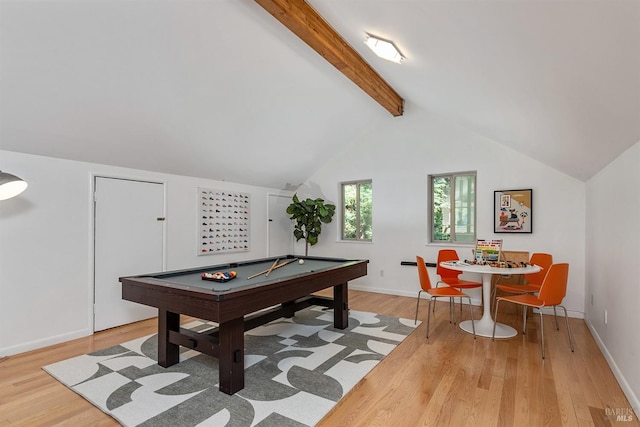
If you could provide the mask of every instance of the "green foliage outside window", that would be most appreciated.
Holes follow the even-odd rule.
[[[343,234],[342,238],[346,240],[372,240],[372,182],[357,182],[355,183],[347,183],[342,185],[344,209],[343,214]]]
[[[456,174],[430,176],[431,204],[430,218],[431,222],[431,242],[440,242],[472,243],[476,238],[475,215],[475,205],[476,201],[475,184],[476,175],[474,171]]]
[[[445,217],[443,210],[447,212],[449,211],[450,203],[449,199],[450,189],[450,178],[448,177],[433,178],[433,241],[450,241],[450,223],[448,215]]]

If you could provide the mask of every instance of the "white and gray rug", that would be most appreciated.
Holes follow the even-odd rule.
[[[168,368],[157,366],[157,335],[152,335],[89,354],[76,357],[43,367],[48,373],[125,426],[181,427],[192,426],[258,426],[262,427],[313,426],[375,366],[415,329],[413,321],[351,310],[349,316],[349,328],[342,330],[333,328],[333,312],[314,307],[297,312],[293,319],[280,319],[245,333],[245,388],[231,396],[218,391],[218,359],[182,348],[180,363]],[[186,326],[201,331],[214,327],[211,323],[196,321]]]

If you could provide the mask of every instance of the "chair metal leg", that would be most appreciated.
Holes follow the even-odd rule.
[[[455,299],[454,298],[450,298],[450,312],[452,315],[453,319],[453,323],[455,326],[456,322],[455,303]]]
[[[490,307],[490,311],[494,308],[497,297],[497,290],[498,289],[494,288],[490,297],[490,302],[489,300]]]
[[[434,299],[433,304],[433,311],[435,314],[435,307],[437,299]],[[441,283],[443,282],[439,281],[437,282],[436,283],[435,288],[438,288],[440,283]]]
[[[420,301],[420,297],[422,290],[420,290],[418,294],[417,300],[416,311],[414,324],[418,324],[417,323],[418,310]]]
[[[556,328],[556,330],[559,330],[559,326],[557,318],[556,307],[557,306],[553,306],[554,316]]]
[[[496,300],[495,307],[494,318],[494,322],[492,336],[492,340],[495,340],[495,335],[497,320],[497,316],[498,310],[499,300]]]
[[[574,347],[571,330],[569,324],[567,312],[566,308],[563,306],[559,306],[564,310],[565,314],[565,317],[567,328],[569,339],[571,351],[574,352]]]
[[[475,325],[473,317],[473,311],[470,297],[467,297],[470,311],[471,320],[472,324],[472,328],[474,337],[475,340],[476,338],[475,329]]]
[[[528,307],[527,306],[523,306],[523,327],[522,329],[523,335],[526,335],[526,324]]]
[[[544,336],[543,317],[542,311],[543,310],[539,309],[540,319],[541,340],[541,344],[542,358],[543,360],[545,357],[545,353]]]
[[[428,340],[429,336],[430,321],[431,313],[431,304],[434,299],[432,296],[429,300],[428,313],[427,326],[426,337]]]

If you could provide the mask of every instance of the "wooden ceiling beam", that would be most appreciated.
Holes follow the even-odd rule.
[[[261,6],[341,72],[374,99],[394,116],[402,116],[404,100],[324,19],[304,0],[254,0]]]

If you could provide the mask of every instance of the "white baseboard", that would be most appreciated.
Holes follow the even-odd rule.
[[[29,351],[34,350],[80,338],[92,335],[93,331],[89,329],[80,330],[43,339],[20,344],[18,345],[0,348],[0,357],[9,356]]]
[[[591,333],[603,354],[621,388],[622,388],[623,392],[629,401],[637,417],[640,416],[640,401],[631,388],[609,352],[607,348],[590,321],[585,319],[585,321]]]
[[[418,289],[413,292],[395,289],[375,288],[349,284],[349,289],[376,293],[417,298]],[[577,311],[567,310],[568,317],[575,318],[584,319],[584,313]],[[482,301],[481,297],[475,297],[471,295],[471,304],[475,306],[482,306]],[[553,315],[553,308],[546,308],[542,313],[546,315]],[[563,316],[564,314],[562,309],[558,308],[557,310],[559,315]]]
[[[373,288],[365,286],[361,286],[349,284],[349,289],[368,292],[390,295],[401,296],[413,298],[416,298],[418,294],[418,288],[413,292],[395,289]],[[471,295],[471,301],[472,305],[477,306],[481,306],[482,304],[481,298],[475,298]],[[427,298],[423,292],[422,298]],[[466,299],[464,301],[466,304]]]
[[[585,319],[584,318],[584,313],[582,312],[567,310],[567,316],[571,318]],[[554,308],[543,308],[543,314],[546,315],[552,315],[554,314],[553,309]],[[564,312],[561,308],[557,308],[556,311],[558,316],[563,317],[564,317]],[[534,310],[537,314],[538,309],[534,309]]]

